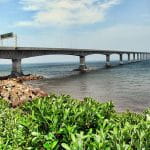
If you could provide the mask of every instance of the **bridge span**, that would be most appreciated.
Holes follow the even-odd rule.
[[[21,64],[21,60],[25,58],[33,57],[37,56],[48,55],[70,55],[79,56],[80,62],[79,68],[78,69],[79,71],[83,71],[87,70],[86,62],[85,61],[85,57],[88,55],[97,54],[101,54],[106,56],[106,67],[110,67],[111,65],[110,60],[110,56],[113,54],[118,54],[120,59],[120,65],[124,64],[123,63],[123,56],[125,53],[128,57],[128,62],[131,63],[133,62],[146,60],[150,58],[150,53],[146,52],[127,51],[108,50],[90,49],[81,49],[63,48],[49,48],[31,47],[0,47],[0,58],[5,59],[11,59],[12,61],[12,68],[11,75],[15,76],[19,76],[23,75]],[[131,55],[133,55],[133,59],[131,61]]]

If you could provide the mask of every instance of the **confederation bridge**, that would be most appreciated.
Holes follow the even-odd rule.
[[[124,64],[123,59],[123,55],[127,55],[128,60],[128,64],[129,63],[146,60],[150,58],[150,53],[146,52],[125,51],[109,50],[88,49],[81,49],[63,48],[48,48],[30,47],[0,47],[0,58],[3,59],[11,59],[12,61],[12,70],[11,75],[15,76],[19,76],[23,75],[21,64],[22,59],[32,57],[46,55],[71,55],[78,56],[80,61],[79,67],[78,69],[79,71],[83,71],[87,70],[86,62],[85,61],[85,57],[89,55],[96,54],[106,55],[106,67],[110,67],[111,65],[110,60],[110,56],[113,54],[118,54],[120,59],[119,58],[119,63],[120,65]],[[131,54],[133,59],[131,61]]]

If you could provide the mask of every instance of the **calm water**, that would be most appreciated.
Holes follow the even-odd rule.
[[[29,83],[36,87],[39,87],[46,91],[50,93],[55,93],[59,94],[63,93],[72,95],[75,98],[83,99],[83,97],[92,97],[99,101],[113,101],[116,105],[116,110],[121,111],[128,109],[132,111],[139,112],[143,111],[146,108],[150,107],[150,61],[145,61],[147,62],[143,62],[126,65],[115,67],[108,69],[104,69],[104,62],[98,62],[88,63],[88,67],[92,68],[93,70],[87,73],[80,73],[71,70],[78,68],[78,63],[65,63],[33,64],[23,65],[24,73],[29,73],[41,75],[46,76],[44,77],[48,78],[41,81],[33,81]],[[10,72],[10,65],[0,65],[0,71],[1,75],[6,75]]]

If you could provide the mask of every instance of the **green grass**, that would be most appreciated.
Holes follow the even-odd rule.
[[[150,109],[141,114],[137,114],[128,112],[124,113],[117,113],[114,109],[114,105],[110,102],[104,103],[100,103],[90,98],[86,98],[82,101],[75,100],[70,97],[65,95],[61,96],[51,95],[51,96],[34,100],[34,101],[25,103],[25,104],[15,109],[9,107],[9,104],[3,100],[0,100],[0,150],[45,150],[43,149],[52,150],[62,149],[69,150],[150,150]]]

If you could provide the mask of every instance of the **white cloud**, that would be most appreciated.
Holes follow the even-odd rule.
[[[20,0],[20,2],[24,11],[28,11],[33,12],[35,13],[31,21],[28,21],[30,20],[18,22],[18,24],[16,25],[23,26],[45,26],[53,24],[62,25],[70,25],[75,24],[73,25],[80,24],[90,24],[99,22],[104,20],[107,10],[113,6],[119,4],[120,0]]]

